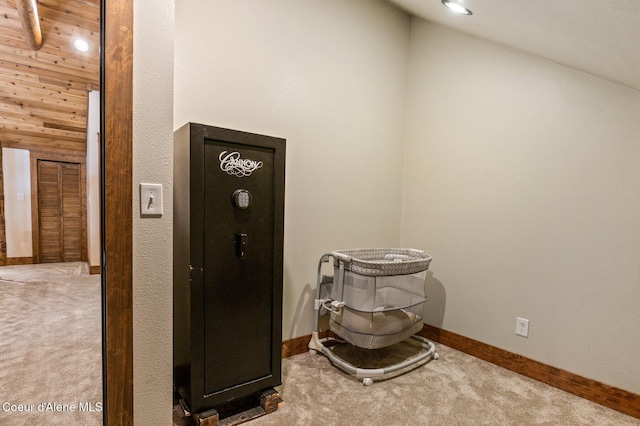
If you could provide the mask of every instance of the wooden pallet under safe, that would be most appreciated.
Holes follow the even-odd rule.
[[[174,405],[173,410],[173,426],[193,426],[194,424],[198,426],[228,426],[237,425],[253,419],[273,412],[283,405],[283,401],[278,392],[273,389],[268,390],[209,410],[199,413],[192,413],[186,412],[182,405],[178,404]]]

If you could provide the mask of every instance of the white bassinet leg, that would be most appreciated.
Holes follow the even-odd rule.
[[[331,285],[333,282],[333,276],[326,276],[322,274],[322,264],[330,260],[331,253],[327,253],[322,255],[318,263],[317,274],[317,280],[316,297],[314,303],[315,319],[314,328],[311,340],[308,345],[309,351],[313,350],[318,352],[322,352],[323,345],[321,340],[319,337],[319,318],[325,302],[330,301],[330,299],[321,298],[322,289],[323,285]]]
[[[318,331],[314,331],[313,330],[311,339],[308,345],[309,350],[314,350],[320,352],[322,351],[323,345],[319,338],[319,334]]]

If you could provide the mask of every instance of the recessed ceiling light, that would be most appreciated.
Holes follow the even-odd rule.
[[[83,52],[87,52],[89,49],[89,44],[84,40],[80,39],[76,39],[73,43],[74,47],[79,51]]]
[[[442,0],[442,4],[443,4],[453,11],[459,14],[469,15],[473,15],[471,11],[460,4],[454,1],[450,0]]]

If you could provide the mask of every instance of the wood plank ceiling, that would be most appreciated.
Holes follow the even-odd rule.
[[[7,147],[49,151],[86,152],[86,138],[88,90],[99,90],[100,0],[37,0],[40,25],[44,41],[41,50],[31,51],[26,41],[16,7],[16,0],[0,0],[0,146]],[[75,49],[73,43],[79,37],[89,42],[89,51],[84,53]]]

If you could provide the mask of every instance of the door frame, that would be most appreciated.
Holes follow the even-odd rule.
[[[132,210],[133,86],[133,0],[101,0],[101,110],[101,183],[102,189],[101,230],[102,236],[103,370],[103,394],[104,402],[103,417],[105,425],[133,425],[133,323],[132,300]]]

